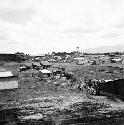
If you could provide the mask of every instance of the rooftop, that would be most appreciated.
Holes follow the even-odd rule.
[[[10,77],[14,76],[12,72],[10,71],[1,71],[0,73],[0,77]]]

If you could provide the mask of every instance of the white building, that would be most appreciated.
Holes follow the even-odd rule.
[[[74,61],[76,64],[83,65],[87,64],[88,62],[85,58],[81,57],[76,57],[78,58],[74,58]]]
[[[18,87],[18,75],[13,75],[11,71],[3,71],[1,72],[0,73],[0,90],[11,89],[19,88]]]

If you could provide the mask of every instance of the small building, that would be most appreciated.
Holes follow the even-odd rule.
[[[49,63],[53,63],[57,61],[54,59],[49,59],[48,61]]]
[[[42,69],[44,70],[39,70],[39,75],[38,76],[42,79],[44,79],[50,77],[52,74],[52,72],[46,69]]]
[[[111,61],[111,63],[122,63],[123,61],[123,59],[119,58],[112,58]]]
[[[88,63],[88,61],[82,57],[76,57],[78,58],[74,58],[74,62],[79,65],[84,65]]]
[[[41,58],[39,57],[35,57],[34,60],[37,61],[41,61]]]
[[[61,60],[63,58],[60,56],[55,56],[53,57],[57,60]]]
[[[56,67],[57,68],[53,67],[49,70],[53,73],[53,75],[61,74],[62,72],[62,70]]]
[[[32,65],[33,69],[39,69],[37,70],[41,69],[41,66],[39,62],[33,62]]]
[[[32,62],[28,62],[24,64],[26,65],[25,66],[30,69],[32,68]]]
[[[45,54],[38,54],[33,56],[34,61],[38,61],[38,62],[42,60],[42,59],[46,57]]]
[[[13,75],[11,71],[3,71],[1,72],[0,73],[0,90],[13,89],[14,89],[18,88],[18,75]]]
[[[98,93],[104,95],[112,96],[122,99],[124,102],[124,86],[123,82],[124,84],[124,79],[120,79],[116,80],[112,80],[114,81],[110,80],[102,83],[100,82],[97,83],[97,90],[96,88],[97,92]]]
[[[51,64],[47,61],[41,61],[40,63],[42,68],[45,69],[47,69],[51,67]]]

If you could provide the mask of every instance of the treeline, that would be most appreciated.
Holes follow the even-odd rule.
[[[54,56],[65,56],[65,55],[74,55],[75,53],[77,53],[76,51],[73,51],[73,52],[67,53],[67,52],[52,52],[52,55],[54,55]],[[78,53],[79,53],[79,52]]]
[[[109,52],[111,53],[108,52],[106,53],[82,53],[85,55],[104,55],[113,56],[124,55],[124,52]]]
[[[28,59],[29,59],[29,55],[23,54],[25,53],[18,53],[20,52],[13,54],[0,54],[0,63],[7,62],[22,62]]]
[[[82,54],[87,55],[107,55],[111,56],[118,55],[124,55],[124,52],[114,52],[100,53],[84,53],[86,52],[82,53]],[[73,51],[69,53],[65,52],[52,52],[52,55],[56,56],[60,56],[71,55],[75,55],[73,54],[77,53],[81,54],[81,52]]]

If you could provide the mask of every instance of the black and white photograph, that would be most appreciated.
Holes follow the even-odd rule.
[[[0,125],[124,125],[124,0],[0,0]]]

